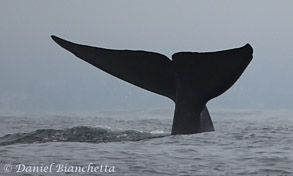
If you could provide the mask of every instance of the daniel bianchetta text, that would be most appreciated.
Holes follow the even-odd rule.
[[[97,165],[93,163],[91,163],[87,165],[82,166],[76,165],[62,164],[52,163],[48,165],[46,165],[42,164],[38,166],[34,165],[29,165],[21,164],[15,165],[16,170],[14,171],[17,173],[49,173],[53,172],[60,173],[105,173],[114,173],[115,171],[115,166],[101,165]]]

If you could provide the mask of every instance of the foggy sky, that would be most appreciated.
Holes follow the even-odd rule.
[[[118,49],[146,50],[161,53],[169,57],[175,52],[184,51],[200,52],[221,50],[235,48],[250,43],[254,49],[254,59],[234,86],[221,96],[211,100],[208,104],[209,108],[268,109],[289,109],[293,108],[292,78],[293,74],[292,48],[293,38],[292,8],[293,2],[289,0],[277,1],[190,1],[148,1],[58,1],[9,1],[0,2],[0,21],[1,25],[0,34],[0,112],[50,112],[63,111],[67,112],[94,111],[112,109],[171,108],[175,105],[168,98],[157,95],[122,81],[99,70],[74,56],[60,47],[51,40],[50,35],[55,35],[78,43],[107,48]]]

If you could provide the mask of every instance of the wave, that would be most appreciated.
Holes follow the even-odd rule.
[[[24,133],[8,134],[0,138],[0,146],[16,144],[27,144],[36,143],[57,142],[77,142],[100,143],[114,142],[131,141],[137,141],[168,136],[170,135],[162,131],[144,132],[132,130],[112,130],[108,127],[95,127],[80,126],[71,128],[63,129],[41,129],[28,133]]]

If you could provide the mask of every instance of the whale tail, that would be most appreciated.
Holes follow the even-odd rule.
[[[77,44],[62,39],[55,36],[51,36],[55,42],[81,59],[106,72],[125,81],[144,89],[169,98],[176,103],[172,129],[172,134],[190,134],[210,131],[214,131],[214,127],[207,109],[206,104],[209,100],[222,94],[232,86],[240,76],[252,59],[252,47],[248,44],[240,48],[223,51],[205,53],[185,52],[174,53],[171,60],[162,54],[144,51],[120,50],[107,49]]]

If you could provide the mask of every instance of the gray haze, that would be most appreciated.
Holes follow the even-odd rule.
[[[0,112],[55,112],[60,111],[69,112],[93,111],[114,109],[173,108],[171,100],[136,87],[111,76],[80,60],[54,43],[50,37],[51,33],[78,43],[116,49],[139,49],[158,52],[170,56],[174,53],[180,51],[213,51],[234,48],[250,43],[254,49],[254,59],[236,84],[223,95],[209,102],[208,107],[215,108],[289,109],[293,107],[292,98],[293,55],[292,48],[293,44],[292,1],[205,1],[136,1],[39,1],[25,0],[27,1],[1,1],[0,6],[0,83]]]

